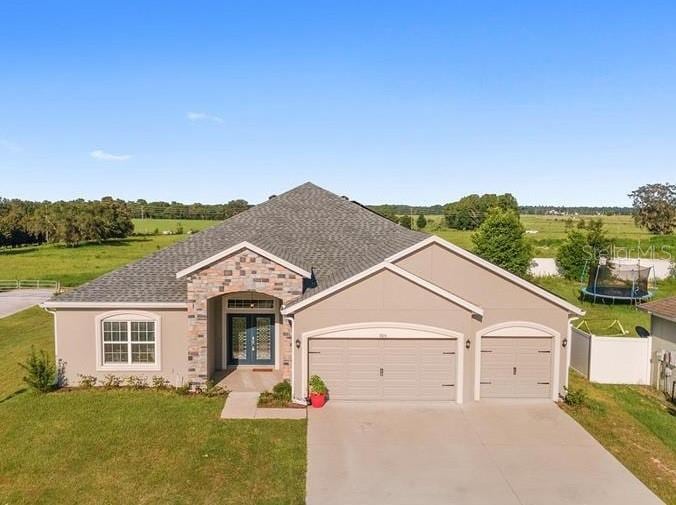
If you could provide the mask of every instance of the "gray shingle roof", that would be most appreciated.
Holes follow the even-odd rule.
[[[314,270],[318,286],[305,291],[303,298],[315,294],[382,261],[387,257],[425,239],[426,234],[401,227],[356,203],[352,202],[310,183],[305,183],[189,238],[52,299],[61,302],[186,302],[186,279],[176,279],[176,273],[239,243],[247,241],[307,271]]]

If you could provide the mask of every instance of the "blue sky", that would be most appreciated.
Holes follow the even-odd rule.
[[[513,192],[523,204],[629,204],[626,193],[644,183],[676,180],[676,2],[196,2],[2,1],[0,9],[0,196],[38,199],[118,197],[185,201],[220,202],[239,197],[255,202],[308,180],[366,203],[445,203],[471,192]]]

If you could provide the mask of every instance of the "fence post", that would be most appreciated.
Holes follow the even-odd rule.
[[[593,334],[589,333],[589,342],[588,363],[588,379],[591,383],[592,381],[592,362],[593,340],[594,342]]]

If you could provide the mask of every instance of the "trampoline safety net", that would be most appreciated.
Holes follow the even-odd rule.
[[[609,299],[632,301],[641,301],[650,298],[652,294],[649,290],[649,280],[652,267],[638,264],[625,264],[601,258],[598,263],[590,268],[587,286],[582,290],[586,295]]]

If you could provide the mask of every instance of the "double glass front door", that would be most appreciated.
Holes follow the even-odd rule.
[[[228,314],[227,319],[228,343],[228,365],[269,365],[274,363],[275,321],[275,316],[270,314]]]

